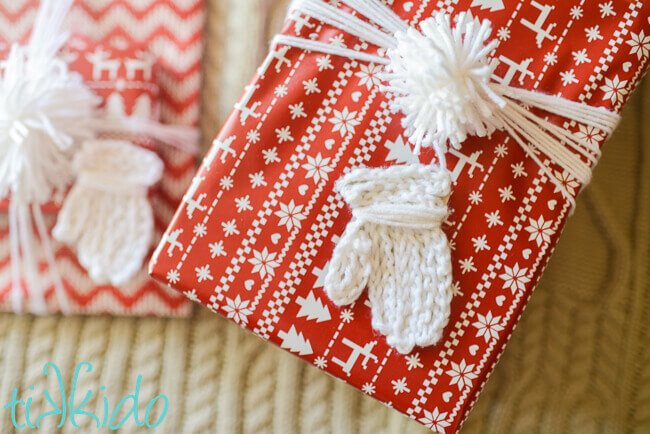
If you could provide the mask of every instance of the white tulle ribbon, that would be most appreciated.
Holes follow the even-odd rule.
[[[104,133],[135,136],[141,134],[196,153],[198,133],[194,128],[161,125],[157,122],[129,117],[120,119],[107,118],[98,107],[101,101],[83,81],[82,77],[69,69],[67,63],[57,56],[69,35],[62,31],[62,24],[74,0],[43,0],[37,14],[30,39],[26,46],[13,45],[7,58],[0,65],[0,196],[9,198],[9,230],[12,282],[12,307],[17,312],[22,311],[24,294],[28,294],[32,312],[46,313],[45,290],[46,286],[39,272],[34,225],[44,252],[61,310],[66,313],[69,308],[62,279],[57,269],[53,250],[41,207],[56,195],[65,193],[78,174],[72,162],[80,144]],[[132,169],[138,172],[142,168],[134,165]],[[112,227],[94,229],[111,231]],[[21,275],[25,281],[24,289]]]

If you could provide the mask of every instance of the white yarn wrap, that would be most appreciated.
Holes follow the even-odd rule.
[[[393,107],[404,114],[402,124],[417,156],[421,147],[434,147],[441,165],[445,165],[445,153],[449,145],[458,149],[469,135],[486,136],[497,130],[504,130],[510,135],[573,206],[575,202],[573,195],[542,159],[547,159],[556,164],[584,186],[591,180],[591,169],[601,155],[597,145],[548,121],[529,109],[536,108],[597,129],[610,134],[618,124],[619,115],[606,109],[572,101],[556,96],[530,91],[504,84],[494,73],[495,64],[488,58],[498,42],[490,39],[491,22],[473,19],[469,13],[459,13],[454,24],[449,15],[439,12],[421,22],[419,31],[409,26],[389,8],[378,0],[340,0],[368,20],[363,20],[350,12],[330,5],[321,0],[297,0],[294,5],[296,11],[313,17],[383,49],[385,56],[358,51],[310,39],[281,35],[274,37],[274,43],[343,56],[348,58],[385,65],[382,88],[391,96]]]
[[[53,280],[55,292],[62,311],[67,313],[68,305],[62,280],[59,274],[41,206],[66,191],[76,178],[78,167],[73,166],[74,156],[82,143],[86,151],[89,146],[110,147],[112,143],[93,140],[101,133],[111,133],[133,135],[143,134],[189,151],[196,151],[195,147],[189,148],[185,143],[196,143],[199,133],[193,128],[160,125],[156,122],[133,118],[109,119],[97,108],[101,100],[85,84],[81,76],[70,70],[66,62],[57,55],[69,36],[62,30],[62,24],[74,0],[43,0],[38,11],[29,42],[26,46],[13,45],[7,59],[0,63],[0,197],[9,196],[9,219],[12,283],[12,305],[16,313],[23,310],[24,291],[29,295],[32,313],[46,313],[45,286],[39,274],[33,229],[35,224]],[[102,220],[89,220],[75,227],[77,234],[73,236],[60,228],[61,238],[77,240],[81,249],[80,259],[84,265],[88,264],[91,276],[100,277],[100,281],[123,282],[139,268],[148,249],[139,245],[130,252],[128,264],[123,261],[126,256],[103,255],[105,269],[111,276],[96,272],[96,261],[88,258],[102,256],[100,251],[91,252],[91,248],[102,249],[107,247],[101,243],[83,242],[102,233],[105,240],[110,236],[117,240],[115,229],[105,217],[124,211],[124,221],[133,221],[133,208],[117,206],[117,200],[108,200],[108,195],[80,194],[76,186],[64,205],[64,215],[84,212],[83,200],[92,200],[95,206],[93,214],[85,216]],[[118,172],[122,180],[142,176],[143,165],[123,164]],[[146,157],[150,164],[144,171],[160,171],[163,162],[154,154],[148,153]],[[140,194],[138,203],[139,215],[151,215],[151,206],[147,203],[147,212],[143,209],[146,192]],[[122,224],[118,226],[132,236],[135,228],[145,229],[141,223],[127,228]],[[122,154],[138,158],[148,151],[132,150]],[[100,215],[96,210],[107,208],[109,202],[114,202],[108,215]],[[140,241],[150,239],[150,227],[146,236],[139,236]],[[26,291],[22,289],[21,274],[25,279]],[[111,186],[116,177],[104,179]],[[110,157],[97,155],[98,161]],[[124,171],[136,171],[130,175]]]
[[[379,0],[339,0],[352,10],[340,9],[321,0],[297,0],[292,4],[295,11],[322,21],[380,48],[375,55],[311,39],[285,35],[276,36],[274,43],[337,55],[360,61],[384,65],[382,89],[390,96],[392,107],[403,114],[402,124],[417,156],[422,147],[434,147],[440,167],[426,169],[419,165],[381,169],[355,169],[338,183],[340,192],[353,209],[354,217],[336,248],[325,281],[326,292],[336,304],[348,304],[355,300],[367,283],[373,311],[373,327],[385,335],[388,343],[403,353],[411,351],[414,345],[431,345],[439,339],[448,320],[452,289],[450,256],[446,238],[439,226],[447,210],[441,199],[449,194],[450,177],[446,169],[445,153],[450,145],[457,149],[470,136],[486,137],[497,130],[504,130],[510,135],[573,206],[574,196],[543,160],[547,158],[585,186],[591,179],[591,168],[601,155],[598,146],[550,122],[529,109],[535,108],[611,133],[619,120],[619,114],[555,96],[533,92],[503,84],[503,80],[494,75],[495,63],[488,58],[499,42],[490,39],[491,22],[473,19],[469,13],[459,13],[454,24],[449,15],[439,12],[421,22],[419,31],[411,27]]]
[[[428,346],[438,341],[448,321],[452,294],[452,275],[451,256],[446,236],[440,227],[447,214],[447,199],[450,193],[451,179],[448,171],[434,166],[417,164],[379,168],[356,168],[337,181],[336,188],[352,209],[353,217],[335,248],[324,283],[327,294],[336,305],[346,305],[355,301],[366,287],[372,307],[372,327],[386,336],[387,342],[401,353],[408,353],[416,346]]]

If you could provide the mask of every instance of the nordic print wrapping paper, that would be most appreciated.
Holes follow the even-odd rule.
[[[219,134],[158,248],[150,267],[153,275],[180,290],[189,297],[437,431],[453,432],[461,426],[499,357],[550,256],[571,207],[534,162],[504,133],[498,132],[487,138],[471,138],[446,158],[455,183],[449,204],[451,211],[444,228],[452,247],[455,287],[451,319],[439,344],[401,356],[371,329],[369,307],[365,295],[349,307],[338,308],[329,302],[321,286],[334,246],[352,215],[332,185],[349,167],[400,164],[417,161],[406,144],[399,115],[390,111],[388,98],[378,89],[377,66],[279,45],[270,52]],[[649,8],[638,1],[570,2],[428,1],[388,2],[393,10],[414,26],[438,9],[453,14],[464,11],[492,21],[493,35],[499,42],[493,56],[497,75],[506,83],[618,111],[645,72],[650,46]],[[282,33],[313,38],[371,52],[376,50],[344,33],[293,12]],[[606,138],[602,132],[549,116],[550,120],[600,145]],[[545,162],[575,195],[581,186],[549,162]],[[429,162],[433,155],[424,153],[422,161]]]
[[[109,113],[115,115],[132,114],[170,124],[194,125],[198,123],[201,60],[204,8],[202,0],[153,0],[149,1],[77,0],[66,19],[66,26],[75,36],[68,44],[67,55],[73,69],[81,73],[94,91],[102,97]],[[55,254],[64,285],[71,313],[91,313],[186,316],[191,313],[191,304],[174,292],[147,276],[145,265],[128,284],[118,287],[94,284],[71,250],[59,243],[54,243]],[[143,139],[139,144],[155,149],[165,164],[163,178],[150,194],[154,210],[156,232],[154,239],[160,238],[194,173],[196,158],[189,153]],[[13,41],[27,41],[40,2],[35,0],[0,0],[0,52],[5,52]],[[0,310],[11,310],[11,277],[7,213],[1,212],[0,220]],[[45,258],[40,251],[41,278],[47,281],[46,298],[49,311],[55,313],[60,309]],[[97,52],[97,47],[107,52],[107,57],[92,64],[86,56]],[[51,228],[55,223],[56,206],[51,206],[45,216]],[[149,65],[146,52],[153,55],[155,65]],[[31,310],[27,303],[25,311]]]

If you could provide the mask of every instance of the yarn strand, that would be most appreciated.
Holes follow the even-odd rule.
[[[410,27],[388,7],[376,0],[342,0],[358,14],[366,18],[368,23],[349,12],[317,0],[300,0],[295,5],[296,10],[386,50],[386,57],[304,38],[282,35],[275,36],[274,43],[341,56],[352,59],[384,65],[385,71],[380,77],[384,82],[382,89],[393,97],[392,106],[404,114],[402,122],[415,154],[419,155],[422,147],[433,146],[440,166],[448,146],[458,149],[469,135],[486,136],[497,130],[513,131],[515,140],[535,162],[574,207],[575,197],[545,166],[541,159],[532,157],[537,150],[584,186],[590,181],[592,167],[597,163],[600,153],[598,147],[531,112],[527,107],[533,107],[600,130],[609,135],[618,123],[619,115],[608,110],[552,95],[544,94],[502,84],[494,73],[494,66],[486,60],[496,46],[497,40],[490,40],[491,26],[490,21],[473,19],[467,13],[459,13],[454,26],[449,15],[438,13],[420,23],[420,32]]]

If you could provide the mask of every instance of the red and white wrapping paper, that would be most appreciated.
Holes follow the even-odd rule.
[[[215,141],[153,259],[151,269],[154,276],[174,286],[189,297],[437,431],[453,432],[460,427],[499,357],[550,256],[569,211],[569,203],[506,133],[496,132],[489,138],[472,138],[446,157],[455,182],[449,204],[451,212],[444,227],[452,248],[455,293],[450,321],[439,344],[404,355],[395,352],[372,328],[366,295],[349,307],[334,307],[323,291],[323,277],[336,242],[352,215],[332,185],[349,167],[390,165],[417,161],[408,148],[398,113],[392,113],[376,77],[379,67],[338,57],[278,46],[269,54]],[[465,11],[492,22],[494,36],[499,42],[495,52],[496,72],[506,83],[618,111],[645,72],[650,46],[649,7],[638,1],[520,1],[458,0],[402,2],[397,0],[386,3],[413,26],[439,9],[452,14]],[[351,36],[293,12],[283,32],[368,51],[376,51]],[[604,134],[551,115],[548,119],[601,145]],[[580,185],[558,171],[570,190],[577,195]],[[421,160],[429,162],[433,154],[424,155]]]
[[[197,125],[199,112],[200,75],[204,13],[203,0],[157,0],[151,1],[77,0],[69,14],[65,26],[76,35],[69,41],[64,54],[72,69],[80,73],[93,91],[102,97],[109,113],[115,116],[130,115],[157,120],[169,124]],[[57,266],[62,276],[70,313],[94,313],[185,316],[191,314],[191,304],[183,297],[149,277],[144,266],[128,284],[118,287],[95,284],[77,260],[73,251],[59,243],[54,243]],[[143,137],[137,144],[156,150],[165,164],[163,179],[151,192],[157,238],[162,234],[190,181],[195,171],[195,156],[166,145],[159,145]],[[0,0],[0,56],[5,57],[12,42],[27,42],[40,1],[36,0]],[[8,219],[6,212],[0,212],[0,310],[12,310]],[[52,274],[41,251],[39,257],[41,276],[49,285],[45,292],[48,311],[57,312],[61,309],[53,287]],[[57,203],[44,206],[46,220],[51,229],[56,222]],[[96,53],[106,51],[106,58],[92,63],[88,56]],[[28,303],[24,310],[31,310]]]

